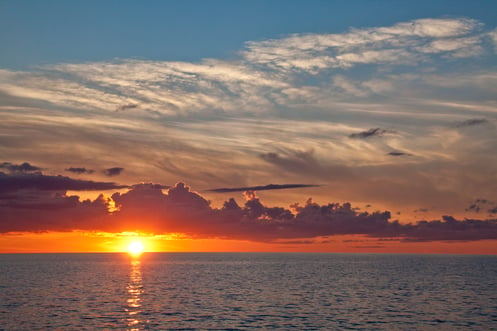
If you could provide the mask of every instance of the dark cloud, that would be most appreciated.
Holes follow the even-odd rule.
[[[65,171],[71,172],[77,174],[82,174],[86,173],[89,174],[94,173],[94,170],[90,169],[87,169],[83,167],[69,167],[71,168],[66,168]]]
[[[127,103],[129,104],[122,105],[116,108],[115,112],[128,110],[130,109],[134,109],[138,107],[138,104],[137,104]]]
[[[0,169],[4,169],[12,173],[24,173],[37,172],[42,170],[42,168],[35,166],[32,165],[27,162],[21,163],[23,164],[15,164],[8,162],[2,162],[4,163],[0,163]]]
[[[273,242],[311,239],[319,237],[348,234],[360,234],[375,238],[394,238],[398,240],[411,241],[468,240],[497,239],[497,219],[477,220],[470,219],[458,220],[450,216],[445,216],[440,220],[403,224],[391,219],[391,215],[389,211],[359,212],[348,203],[332,203],[321,205],[309,198],[304,205],[293,204],[291,209],[283,207],[271,207],[264,205],[253,191],[247,191],[245,204],[240,205],[233,199],[228,199],[221,208],[213,208],[208,200],[182,183],[178,183],[165,193],[162,189],[163,185],[151,184],[141,184],[134,186],[127,193],[114,193],[111,199],[101,196],[93,201],[88,200],[80,201],[76,196],[67,196],[63,193],[52,194],[46,193],[36,194],[32,192],[20,191],[4,200],[0,207],[0,232],[82,229],[86,230],[119,232],[140,230],[156,233],[182,233],[195,238],[218,238]],[[118,210],[110,214],[109,206],[115,204]]]
[[[472,219],[458,220],[451,216],[443,216],[443,220],[427,221],[420,221],[414,225],[409,224],[404,226],[405,230],[404,239],[412,241],[435,241],[453,240],[466,241],[490,239],[497,239],[497,219],[483,220],[476,220]]]
[[[131,186],[131,188],[136,189],[142,188],[144,187],[156,189],[160,189],[160,190],[164,189],[168,189],[171,187],[169,186],[160,184],[150,183],[138,183],[140,184],[135,184]]]
[[[459,122],[454,125],[458,128],[480,125],[488,123],[488,120],[487,120],[483,118],[479,119],[470,119]]]
[[[473,211],[478,213],[481,209],[482,208],[478,205],[476,204],[472,204],[467,208],[464,210],[469,211]]]
[[[387,155],[394,156],[411,156],[413,155],[408,153],[396,151],[392,151],[392,152],[387,153]]]
[[[110,168],[103,170],[103,172],[105,175],[110,177],[120,175],[124,169],[125,168],[119,167],[112,167],[114,168]]]
[[[282,189],[303,188],[314,187],[318,187],[321,185],[305,184],[267,184],[269,185],[257,186],[246,187],[226,188],[220,188],[207,190],[211,192],[221,193],[234,192],[247,191],[251,191],[274,190]]]
[[[377,136],[381,136],[388,132],[389,131],[379,128],[371,128],[369,130],[351,134],[348,136],[351,138],[365,139]]]
[[[482,210],[484,210],[489,207],[489,206],[494,204],[495,203],[486,199],[479,198],[474,200],[474,202],[470,204],[466,209],[465,207],[465,211],[470,211],[478,213]],[[497,207],[492,209],[492,208],[487,210],[491,215],[497,211]]]
[[[6,193],[21,190],[61,191],[72,190],[76,191],[83,190],[107,190],[125,188],[128,186],[121,185],[111,182],[99,182],[73,179],[65,176],[49,176],[38,173],[30,174],[20,173],[22,174],[8,174],[0,173],[0,193]]]

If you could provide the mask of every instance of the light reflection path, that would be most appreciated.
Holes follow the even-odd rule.
[[[127,287],[127,304],[125,310],[127,313],[127,326],[128,326],[127,330],[143,330],[147,321],[140,319],[142,311],[141,295],[143,292],[143,288],[141,268],[141,261],[137,258],[133,258],[131,261],[131,265],[130,278]]]

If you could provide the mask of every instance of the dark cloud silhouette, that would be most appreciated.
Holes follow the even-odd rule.
[[[466,241],[490,239],[497,239],[497,219],[485,220],[476,220],[472,219],[458,220],[451,216],[442,216],[443,220],[427,221],[420,221],[414,225],[406,225],[404,239],[411,241],[432,241],[455,240]]]
[[[207,191],[221,193],[233,192],[248,191],[276,190],[283,189],[301,188],[318,187],[321,185],[307,184],[267,184],[269,185],[257,186],[245,187],[227,188],[223,188],[211,189]]]
[[[479,119],[470,119],[459,122],[454,125],[458,128],[480,125],[488,123],[488,120],[487,120],[483,118]]]
[[[387,153],[387,155],[394,156],[411,156],[413,155],[408,153],[396,151],[392,151],[392,152]]]
[[[103,170],[103,172],[105,175],[110,177],[120,175],[124,169],[125,168],[119,167],[112,167],[114,168],[110,168]]]
[[[90,169],[87,169],[83,167],[69,167],[71,168],[66,168],[65,171],[71,172],[77,174],[82,174],[86,173],[89,174],[94,173],[94,170]]]
[[[12,173],[24,173],[37,172],[42,170],[42,168],[35,166],[32,165],[27,162],[21,163],[23,164],[15,164],[8,162],[2,162],[4,163],[0,163],[0,169],[4,169]]]
[[[351,138],[365,139],[377,136],[381,136],[388,132],[389,131],[379,128],[371,128],[369,130],[351,134],[348,136]]]
[[[497,239],[497,219],[477,220],[469,219],[457,220],[451,216],[443,216],[442,220],[422,221],[416,223],[402,224],[392,219],[389,211],[359,212],[348,203],[332,203],[321,205],[310,199],[303,205],[293,204],[291,208],[279,207],[271,207],[264,205],[253,191],[246,191],[244,204],[240,205],[233,198],[226,201],[221,208],[213,208],[208,200],[182,183],[178,183],[165,193],[162,185],[152,184],[144,184],[134,185],[127,193],[114,193],[110,199],[101,195],[94,201],[87,200],[81,201],[75,196],[66,196],[64,192],[53,194],[49,192],[20,190],[0,201],[0,231],[47,231],[54,230],[63,231],[76,229],[113,232],[142,230],[157,233],[182,233],[195,238],[221,238],[273,242],[311,239],[318,237],[348,234],[360,234],[375,238],[394,238],[407,241],[472,240]],[[115,205],[118,210],[111,213],[109,206]]]
[[[65,176],[49,176],[38,173],[30,174],[20,173],[22,174],[8,174],[0,173],[0,194],[3,193],[21,190],[61,191],[72,190],[76,191],[83,190],[107,190],[125,188],[128,186],[121,185],[111,182],[99,182],[73,179]]]
[[[127,103],[129,104],[122,105],[116,108],[115,112],[128,110],[130,109],[134,109],[138,107],[138,104],[137,104]]]
[[[474,200],[466,209],[465,207],[465,211],[470,211],[478,213],[482,210],[484,210],[490,206],[488,205],[492,205],[495,203],[486,199],[479,198]],[[497,211],[497,207],[492,209],[492,208],[487,210],[488,212],[492,214],[496,211]]]
[[[476,204],[472,204],[467,208],[464,210],[469,211],[473,211],[478,213],[481,209],[482,208],[478,205]]]
[[[155,189],[160,189],[160,190],[164,189],[168,189],[171,187],[169,186],[160,184],[150,183],[138,183],[140,184],[135,184],[131,186],[131,188],[136,189],[138,189],[143,187],[147,187]]]

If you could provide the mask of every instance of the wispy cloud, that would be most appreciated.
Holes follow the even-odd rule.
[[[488,120],[484,119],[469,119],[457,123],[456,126],[456,127],[460,128],[464,127],[481,125],[484,124],[488,123]]]
[[[274,69],[295,70],[316,74],[320,71],[331,68],[348,68],[361,64],[385,63],[394,64],[413,64],[427,59],[423,53],[441,53],[454,56],[473,56],[479,54],[479,46],[483,41],[484,35],[480,33],[481,24],[475,20],[467,19],[420,19],[409,22],[401,23],[388,27],[361,29],[354,29],[342,34],[298,34],[282,39],[248,42],[244,55],[249,61],[269,66]]]
[[[10,95],[48,102],[65,107],[89,109],[97,111],[126,110],[138,112],[149,112],[167,115],[181,115],[208,111],[236,113],[243,112],[256,112],[272,110],[276,104],[291,104],[290,93],[296,86],[301,91],[312,91],[312,84],[298,75],[307,74],[329,76],[330,70],[341,69],[330,73],[338,85],[347,88],[343,83],[338,83],[339,77],[347,73],[341,70],[363,65],[388,66],[421,64],[425,66],[437,60],[438,55],[466,58],[480,56],[486,46],[485,39],[494,32],[486,33],[479,21],[463,18],[447,19],[421,19],[385,27],[355,29],[339,34],[298,34],[279,39],[247,42],[245,50],[241,52],[241,58],[230,61],[207,59],[198,63],[155,61],[123,60],[107,63],[61,64],[42,67],[33,72],[0,70],[0,90]],[[319,99],[330,93],[329,88],[321,88]],[[369,89],[376,89],[372,84]]]

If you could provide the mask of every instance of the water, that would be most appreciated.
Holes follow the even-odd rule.
[[[42,329],[77,330],[111,329],[124,330],[206,329],[215,330],[291,329],[302,330],[497,330],[497,256],[409,255],[343,254],[216,253],[146,253],[138,261],[124,254],[0,254],[0,330],[38,330]]]

